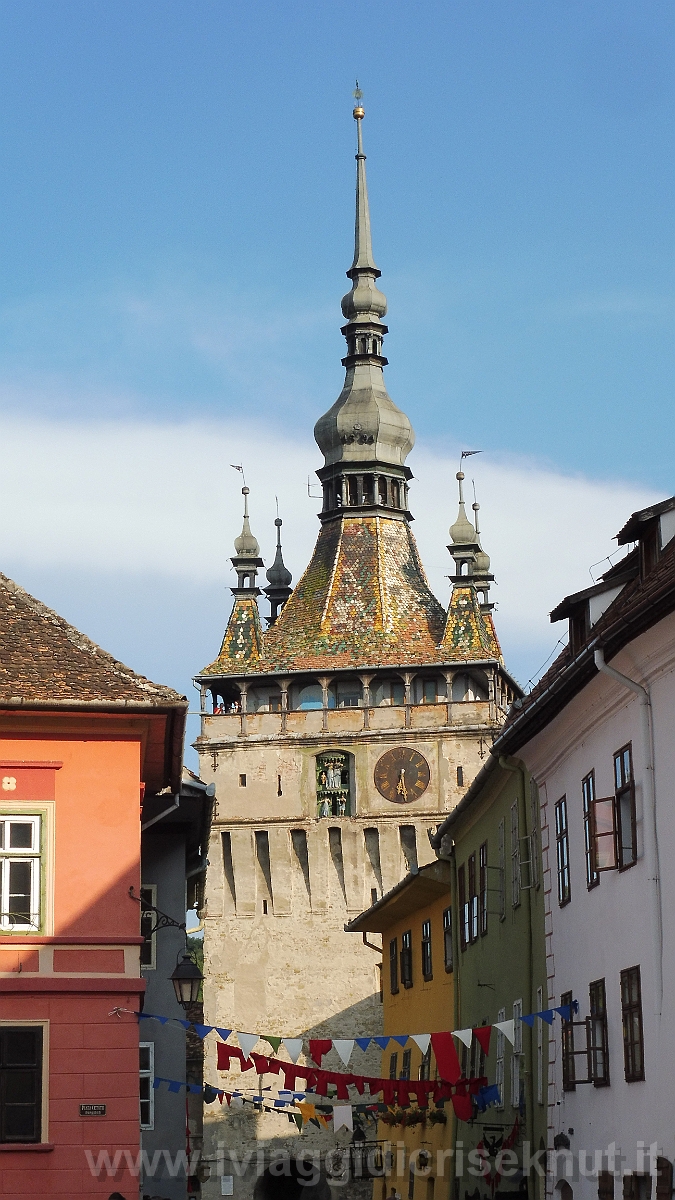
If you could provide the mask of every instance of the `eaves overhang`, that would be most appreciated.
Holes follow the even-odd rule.
[[[371,932],[385,932],[391,925],[450,892],[452,879],[452,871],[449,863],[443,860],[438,860],[420,868],[415,868],[379,900],[369,908],[344,926],[346,932],[366,933]]]

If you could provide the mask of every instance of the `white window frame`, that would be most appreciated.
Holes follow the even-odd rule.
[[[511,867],[512,907],[520,906],[520,829],[519,808],[517,800],[511,806]]]
[[[513,1049],[511,1057],[511,1103],[514,1108],[520,1108],[520,1092],[522,1044],[522,998],[513,1003],[514,1037]]]
[[[152,884],[142,883],[140,889],[140,896],[156,908],[157,903],[157,884]],[[141,965],[141,972],[156,969],[156,946],[157,932],[156,930],[151,934],[150,945],[150,962]],[[156,914],[149,912],[148,915],[154,926]],[[141,929],[143,911],[141,907]]]
[[[505,879],[505,819],[502,818],[498,826],[498,854],[499,918],[501,921],[505,920],[506,912]]]
[[[155,1113],[154,1104],[154,1050],[155,1046],[154,1042],[139,1042],[139,1060],[140,1058],[140,1050],[145,1049],[149,1050],[149,1068],[146,1070],[141,1070],[139,1061],[139,1113],[140,1129],[144,1131],[149,1131],[154,1130],[154,1117]],[[148,1098],[150,1118],[149,1123],[143,1123],[140,1119],[140,1106],[141,1102],[140,1091],[140,1080],[148,1078],[149,1084],[149,1094]]]
[[[19,811],[0,814],[0,825],[2,829],[2,845],[0,849],[0,930],[4,932],[27,931],[39,932],[41,928],[42,911],[41,900],[42,872],[42,817],[38,814]],[[31,919],[27,922],[9,921],[9,885],[11,864],[27,861],[31,862],[30,899],[30,913]],[[12,823],[30,824],[33,830],[30,848],[12,848],[9,844],[9,829]]]
[[[536,1022],[537,1026],[536,1063],[536,1081],[537,1103],[542,1106],[544,1102],[543,1083],[543,1045],[544,1033],[543,1022],[540,1017]],[[537,1011],[541,1012],[544,1008],[543,997],[543,989],[540,985],[537,990]]]
[[[497,1030],[496,1055],[495,1081],[498,1088],[500,1097],[499,1102],[494,1106],[498,1109],[504,1109],[505,1055],[505,1035],[501,1030]],[[502,1023],[506,1018],[506,1012],[505,1008],[501,1008],[497,1015],[497,1022]]]

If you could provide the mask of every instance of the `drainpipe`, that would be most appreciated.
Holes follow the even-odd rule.
[[[663,989],[663,943],[662,906],[659,859],[658,833],[655,788],[655,765],[653,724],[649,692],[644,686],[631,679],[606,663],[602,648],[596,648],[594,656],[595,664],[599,672],[607,675],[639,697],[641,714],[645,764],[645,782],[643,790],[645,805],[644,840],[651,890],[655,969],[655,1001],[654,1010],[657,1018],[661,1016]]]

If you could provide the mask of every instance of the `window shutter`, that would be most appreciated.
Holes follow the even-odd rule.
[[[598,1178],[598,1200],[614,1200],[614,1177],[611,1171],[600,1171]]]
[[[657,1173],[656,1184],[656,1200],[671,1200],[673,1188],[673,1164],[669,1159],[662,1157],[657,1157],[656,1162],[656,1169]]]

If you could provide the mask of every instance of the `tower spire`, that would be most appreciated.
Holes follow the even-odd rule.
[[[323,519],[331,519],[346,507],[397,509],[400,515],[407,515],[407,482],[412,473],[405,465],[405,460],[414,443],[414,434],[408,418],[392,401],[387,392],[383,372],[387,360],[383,355],[383,340],[388,331],[382,320],[387,310],[387,300],[376,283],[381,273],[374,262],[362,127],[365,111],[362,105],[362,94],[357,84],[353,114],[357,129],[355,238],[353,263],[346,273],[353,285],[342,300],[341,307],[347,322],[341,329],[347,343],[347,354],[342,361],[346,371],[343,389],[335,404],[316,423],[314,434],[326,464],[318,473],[324,488]],[[352,476],[351,471],[368,473]]]
[[[365,111],[360,102],[363,96],[357,81],[354,95],[356,102],[353,113],[357,128],[357,152],[356,157],[357,169],[355,230],[355,251],[351,271],[366,269],[375,272],[378,278],[381,274],[373,260],[370,218],[366,176],[366,156],[363,150],[362,121],[365,115]]]

